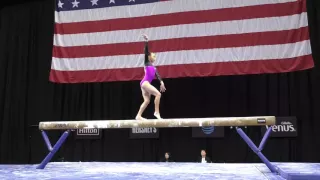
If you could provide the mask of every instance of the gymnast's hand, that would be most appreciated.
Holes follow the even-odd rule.
[[[145,40],[148,41],[148,36],[145,34],[142,35]]]
[[[163,82],[164,81],[161,81],[160,90],[160,92],[165,92],[166,90],[165,86]]]

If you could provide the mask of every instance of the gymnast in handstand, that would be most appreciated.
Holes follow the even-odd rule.
[[[161,92],[165,92],[166,89],[164,83],[161,78],[156,68],[153,64],[156,59],[156,57],[155,53],[149,52],[148,43],[148,36],[146,35],[142,35],[145,40],[145,46],[144,51],[145,55],[144,64],[144,69],[145,75],[143,79],[141,80],[140,85],[144,101],[141,105],[139,110],[136,116],[136,120],[147,120],[141,116],[150,102],[150,96],[152,95],[156,96],[154,101],[155,105],[155,109],[154,116],[158,119],[162,119],[160,115],[159,105],[160,105]],[[155,75],[160,82],[160,92],[152,85],[151,84],[152,81],[155,77]]]

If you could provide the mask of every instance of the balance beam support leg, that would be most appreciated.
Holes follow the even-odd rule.
[[[42,136],[46,144],[49,151],[52,151],[52,146],[48,137],[45,131],[41,131]]]
[[[268,128],[267,126],[267,130],[264,135],[262,141],[261,141],[259,146],[259,150],[262,151],[269,136],[272,131],[272,128],[270,127]]]
[[[273,173],[277,173],[277,170],[275,166],[271,164],[271,162],[263,155],[261,151],[264,146],[265,143],[267,139],[270,134],[271,130],[271,127],[269,127],[264,136],[260,144],[259,148],[257,148],[255,144],[252,141],[245,133],[242,129],[237,127],[236,129],[238,133],[242,138],[248,145],[258,156],[266,165],[270,170]]]
[[[50,148],[48,154],[45,158],[37,167],[37,169],[44,169],[46,165],[47,165],[54,155],[59,149],[64,142],[68,136],[70,132],[70,130],[66,130],[68,131],[65,131],[59,139],[54,146],[50,152]],[[49,142],[50,146],[51,146],[50,142],[45,132],[43,131],[42,130],[42,134],[46,142],[47,146],[48,146],[47,140]]]

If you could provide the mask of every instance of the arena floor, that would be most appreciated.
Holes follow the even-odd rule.
[[[294,180],[299,179],[307,180],[320,179],[320,163],[274,163],[279,169],[280,175],[272,174],[264,164],[228,164],[214,163],[210,164],[190,163],[133,163],[87,162],[54,162],[48,164],[44,170],[35,169],[37,165],[0,165],[0,180],[8,180],[6,179],[15,180],[23,179],[25,180],[30,179],[34,180],[39,179],[49,179],[64,180],[68,179],[87,180],[91,179],[118,180],[175,180],[179,179],[186,180],[202,179],[206,180],[211,179],[228,180],[226,179],[239,180],[241,179],[246,180],[252,179],[257,180],[266,180],[287,179]]]

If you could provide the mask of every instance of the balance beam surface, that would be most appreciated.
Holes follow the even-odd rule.
[[[275,125],[275,116],[262,116],[260,117],[231,117],[209,118],[201,118],[169,119],[154,120],[156,119],[149,120],[110,120],[88,121],[67,121],[45,122],[39,122],[39,130],[62,130],[85,129],[102,129],[119,128],[150,127],[164,128],[173,127],[194,127],[217,126],[236,126],[234,127],[243,126],[258,126]]]

